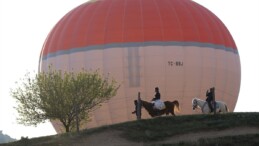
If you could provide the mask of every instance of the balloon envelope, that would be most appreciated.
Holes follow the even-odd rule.
[[[56,24],[49,34],[42,49],[39,66],[40,71],[47,70],[50,63],[57,69],[69,71],[80,71],[82,68],[90,70],[100,69],[101,73],[108,74],[120,83],[121,86],[116,96],[106,103],[100,108],[93,112],[91,118],[93,120],[85,125],[87,127],[93,127],[126,121],[135,120],[136,116],[131,113],[135,108],[133,100],[137,99],[139,91],[143,100],[150,101],[154,96],[155,87],[160,87],[161,100],[178,100],[180,104],[181,114],[193,114],[191,99],[197,97],[204,99],[207,90],[212,87],[215,87],[216,100],[224,101],[227,104],[230,111],[234,110],[238,97],[240,85],[240,61],[238,51],[234,41],[230,33],[220,19],[207,9],[200,5],[189,0],[97,0],[85,3],[79,6],[68,13]],[[53,122],[55,128],[58,132],[62,132],[58,123]],[[146,111],[142,110],[142,118],[150,118]]]

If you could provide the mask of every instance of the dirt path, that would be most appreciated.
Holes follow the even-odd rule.
[[[87,144],[89,146],[133,146],[131,145],[137,146],[141,146],[154,144],[158,144],[162,143],[163,144],[178,143],[182,141],[196,141],[201,138],[213,138],[225,136],[232,136],[239,135],[254,134],[259,133],[259,128],[249,127],[237,127],[239,128],[234,128],[218,131],[199,132],[195,133],[189,133],[170,137],[163,141],[154,142],[150,143],[138,143],[130,141],[127,140],[121,137],[120,136],[120,132],[118,131],[108,131],[100,133],[97,133],[93,135],[87,137],[79,141],[76,142],[78,143],[74,145],[77,146],[82,146]]]
[[[245,135],[250,134],[254,134],[259,133],[259,128],[247,127],[236,127],[238,128],[234,128],[218,131],[213,131],[203,132],[191,133],[174,136],[170,138],[169,138],[162,142],[163,144],[170,143],[178,143],[182,141],[196,141],[200,139],[201,138],[212,138],[228,136]],[[156,143],[161,143],[159,142],[158,142]]]

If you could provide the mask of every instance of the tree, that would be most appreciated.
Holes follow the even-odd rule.
[[[41,72],[37,74],[33,79],[28,72],[22,82],[21,86],[11,91],[11,95],[17,100],[18,104],[16,108],[19,114],[18,122],[25,125],[36,125],[39,123],[45,122],[47,119],[52,120],[59,120],[63,125],[67,133],[76,127],[79,132],[79,127],[82,122],[87,122],[89,119],[89,112],[99,107],[103,103],[107,101],[112,97],[115,96],[119,87],[114,79],[110,80],[108,76],[105,78],[100,75],[98,71],[90,72],[83,70],[79,73],[69,72],[63,72],[60,70],[54,70],[50,67],[47,72]]]

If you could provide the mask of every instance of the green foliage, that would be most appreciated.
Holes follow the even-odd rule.
[[[111,97],[115,96],[119,87],[115,80],[110,80],[108,75],[106,78],[102,77],[98,71],[90,72],[83,70],[77,73],[58,70],[53,70],[50,66],[48,72],[41,72],[37,74],[34,78],[31,78],[28,73],[23,80],[21,86],[16,89],[11,91],[11,95],[17,100],[18,104],[17,110],[19,114],[18,122],[25,125],[36,125],[48,119],[51,120],[59,120],[65,127],[67,132],[71,130],[71,128],[75,127],[76,119],[80,122],[89,120],[89,112],[90,112],[101,105],[101,103],[108,101]]]

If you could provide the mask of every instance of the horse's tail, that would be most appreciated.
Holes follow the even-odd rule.
[[[176,100],[172,102],[175,104],[173,105],[175,105],[173,110],[176,112],[180,112],[180,106],[178,101]]]
[[[228,109],[227,105],[225,104],[226,113],[227,112],[229,112]]]

